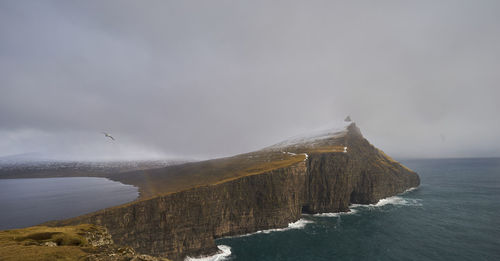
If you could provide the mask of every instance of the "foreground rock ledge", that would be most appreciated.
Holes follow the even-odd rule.
[[[317,213],[347,211],[350,204],[365,204],[374,203],[383,198],[399,194],[410,188],[418,186],[420,182],[417,174],[389,157],[369,143],[354,124],[349,125],[344,133],[318,141],[288,145],[284,147],[271,147],[258,153],[272,153],[279,149],[282,154],[302,155],[302,159],[289,165],[188,189],[156,196],[71,219],[47,223],[52,226],[81,224],[90,223],[106,227],[117,244],[131,246],[138,252],[182,261],[187,256],[197,256],[215,254],[218,249],[215,244],[215,238],[245,234],[272,228],[282,228],[300,219],[302,213]]]
[[[82,224],[75,226],[49,227],[43,226],[37,226],[19,229],[0,231],[0,260],[9,261],[19,261],[17,260],[29,261],[77,260],[96,261],[169,261],[165,258],[159,258],[136,253],[134,249],[130,247],[121,247],[114,244],[111,236],[105,228],[99,226],[87,224]]]

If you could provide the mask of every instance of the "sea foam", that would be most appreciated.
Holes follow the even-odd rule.
[[[338,217],[342,215],[351,215],[357,213],[357,210],[355,209],[350,209],[350,211],[348,212],[343,212],[325,213],[321,213],[313,214],[313,216],[318,217]]]
[[[231,254],[231,249],[229,246],[223,245],[219,245],[217,246],[219,249],[219,253],[216,254],[211,256],[201,257],[195,258],[191,257],[187,257],[186,256],[185,261],[219,261],[226,260]]]
[[[287,227],[285,228],[269,229],[265,230],[261,230],[251,233],[241,235],[224,237],[229,238],[244,237],[253,235],[258,234],[268,234],[272,232],[280,232],[295,229],[303,229],[306,225],[310,223],[314,223],[314,221],[302,218],[295,222],[289,223]]]
[[[294,222],[288,224],[288,227],[284,228],[270,229],[265,230],[261,230],[256,232],[243,235],[244,236],[246,236],[256,234],[265,233],[263,234],[268,234],[272,232],[276,232],[285,231],[293,229],[303,229],[307,224],[312,223],[313,223],[313,221],[305,219],[299,219],[298,221]]]
[[[381,207],[387,205],[413,206],[422,206],[421,200],[419,199],[413,199],[405,198],[401,197],[401,196],[406,194],[417,189],[417,187],[415,187],[406,190],[400,194],[396,196],[389,197],[381,199],[377,203],[373,204],[353,204],[349,207],[353,208],[364,207],[370,208]]]
[[[388,197],[380,200],[374,204],[351,204],[348,212],[323,213],[312,214],[315,217],[339,217],[342,215],[350,215],[355,214],[358,212],[357,208],[372,208],[381,207],[387,205],[413,206],[422,206],[421,199],[412,199],[404,198],[400,197],[400,196],[408,193],[417,189],[417,186],[406,190],[400,194],[396,196]]]

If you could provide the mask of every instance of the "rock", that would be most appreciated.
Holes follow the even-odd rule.
[[[94,247],[99,247],[113,244],[113,241],[111,236],[108,232],[106,228],[101,228],[93,231],[89,231],[85,233],[85,237],[87,241],[88,244]]]
[[[50,242],[45,242],[40,245],[44,246],[55,247],[57,246],[57,243],[53,242],[48,241]]]

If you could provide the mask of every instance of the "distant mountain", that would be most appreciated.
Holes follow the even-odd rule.
[[[43,156],[43,154],[35,152],[32,152],[28,153],[15,154],[4,156],[0,156],[0,164],[4,164],[9,163],[14,164],[18,163],[35,162],[48,161],[52,160],[48,158]]]

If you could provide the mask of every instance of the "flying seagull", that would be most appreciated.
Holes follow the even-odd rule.
[[[101,132],[106,136],[104,137],[107,137],[113,140],[114,142],[115,139],[109,134],[105,132]]]

